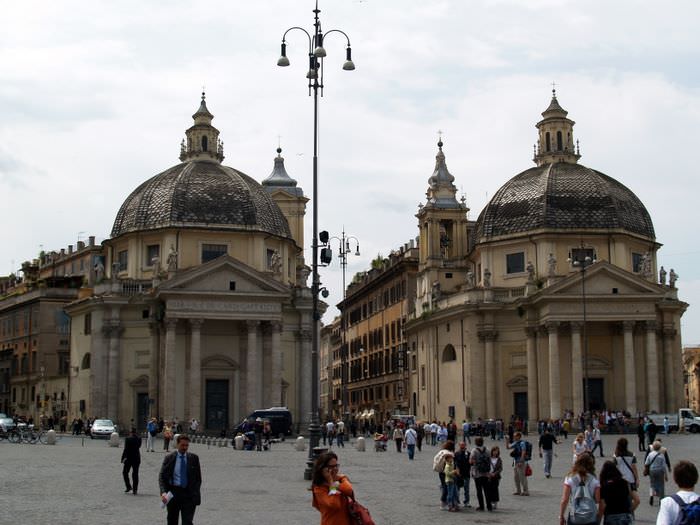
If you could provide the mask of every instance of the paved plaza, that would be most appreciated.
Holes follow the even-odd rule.
[[[0,483],[0,523],[14,523],[18,520],[39,524],[84,524],[165,523],[165,512],[160,509],[157,476],[165,452],[142,453],[141,478],[138,495],[125,494],[120,465],[121,448],[110,448],[107,442],[66,436],[56,446],[0,443],[0,463],[3,472]],[[405,453],[397,454],[390,441],[388,452],[374,453],[371,443],[366,452],[359,452],[349,445],[338,451],[341,471],[349,475],[359,500],[369,507],[378,525],[413,523],[455,523],[459,522],[521,524],[556,523],[563,476],[570,465],[571,437],[558,447],[551,480],[543,478],[540,458],[533,458],[534,475],[530,479],[530,497],[512,496],[513,484],[509,458],[504,458],[505,470],[501,486],[501,503],[495,513],[478,513],[470,509],[454,514],[440,511],[437,475],[432,470],[432,457],[437,447],[426,446],[411,463]],[[310,505],[309,483],[302,478],[306,453],[294,450],[292,441],[276,444],[269,452],[247,452],[192,443],[190,450],[200,455],[203,473],[202,504],[197,510],[195,522],[199,524],[265,524],[306,525],[319,523],[319,515]],[[661,436],[672,460],[689,459],[700,465],[700,435]],[[637,522],[653,523],[658,507],[651,508],[648,503],[648,481],[643,477],[641,490],[642,504],[637,512]],[[605,453],[610,454],[618,436],[604,436]],[[677,490],[673,482],[668,481],[667,493]],[[636,450],[636,436],[627,436]],[[472,504],[476,500],[472,483]],[[536,448],[536,435],[530,438]]]

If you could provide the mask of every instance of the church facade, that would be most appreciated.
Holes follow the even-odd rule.
[[[97,279],[91,294],[67,306],[71,321],[71,362],[79,365],[70,382],[71,407],[78,407],[76,415],[110,418],[126,427],[132,419],[139,427],[151,416],[182,420],[197,418],[207,431],[228,428],[256,409],[288,405],[296,424],[306,425],[310,411],[311,295],[306,283],[309,271],[302,256],[304,215],[307,199],[286,172],[280,148],[271,175],[261,184],[240,171],[223,165],[223,146],[203,97],[180,149],[180,163],[145,181],[126,198],[116,217],[110,238],[104,242],[105,256],[96,269]]]
[[[680,319],[688,304],[678,300],[675,271],[657,267],[656,256],[661,244],[657,241],[650,215],[634,193],[614,179],[579,163],[580,150],[573,136],[574,123],[554,95],[537,126],[539,138],[533,155],[536,166],[511,178],[495,194],[476,221],[468,221],[466,204],[457,200],[454,178],[447,169],[441,141],[425,204],[418,209],[420,259],[415,313],[405,325],[411,361],[411,408],[419,419],[508,418],[514,414],[530,421],[561,417],[565,411],[581,412],[589,410],[673,411],[683,403]]]

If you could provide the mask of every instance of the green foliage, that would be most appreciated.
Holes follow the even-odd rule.
[[[384,262],[384,257],[380,254],[382,253],[378,253],[376,258],[372,260],[371,265],[372,269],[381,269],[382,266]]]

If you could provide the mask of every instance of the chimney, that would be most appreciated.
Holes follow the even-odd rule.
[[[73,245],[68,245],[68,253],[69,255],[73,253]]]
[[[89,246],[92,247],[95,245],[95,236],[89,236]]]
[[[77,250],[81,250],[84,249],[85,245],[84,241],[77,241]]]
[[[60,257],[66,256],[65,255],[65,248],[61,248],[60,253]]]

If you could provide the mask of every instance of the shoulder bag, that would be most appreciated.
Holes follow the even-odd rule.
[[[346,496],[348,514],[350,518],[350,523],[353,525],[376,525],[367,508],[360,504],[352,497]]]

